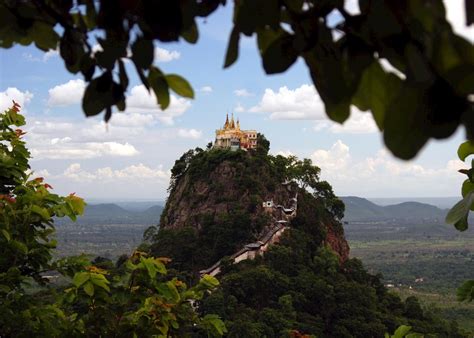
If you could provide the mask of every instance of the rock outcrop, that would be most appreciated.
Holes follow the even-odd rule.
[[[270,160],[264,155],[258,156],[254,153],[213,150],[199,152],[189,159],[183,172],[175,181],[161,217],[160,229],[181,229],[189,226],[199,232],[203,229],[203,224],[211,218],[217,223],[227,216],[239,211],[247,216],[252,224],[247,229],[252,232],[247,241],[257,240],[274,226],[275,222],[282,219],[282,208],[264,208],[264,202],[271,202],[275,205],[288,205],[297,190],[306,195],[305,203],[310,203],[302,211],[313,209],[310,216],[306,217],[306,222],[315,222],[326,237],[321,240],[328,245],[339,255],[341,262],[347,260],[349,253],[349,247],[344,237],[343,229],[339,221],[335,220],[323,207],[324,201],[316,198],[305,192],[293,182],[290,188],[284,178],[273,168]],[[234,249],[238,250],[248,242],[235,243]],[[298,227],[298,216],[291,226]]]

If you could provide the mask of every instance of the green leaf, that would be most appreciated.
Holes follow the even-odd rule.
[[[45,52],[49,50],[56,50],[60,38],[59,36],[51,25],[36,19],[34,24],[29,31],[30,36],[34,40],[37,47]]]
[[[80,71],[80,63],[82,58],[85,53],[83,46],[83,37],[81,33],[75,30],[71,29],[66,29],[60,40],[60,54],[64,61],[69,72],[76,73]]]
[[[93,116],[98,114],[107,108],[112,106],[125,99],[124,92],[124,88],[113,80],[112,75],[110,71],[106,71],[99,77],[92,80],[87,87],[84,94],[82,104],[83,109],[86,116]]]
[[[104,110],[108,106],[104,99],[105,96],[109,90],[112,82],[112,78],[110,74],[106,76],[107,73],[104,74],[98,78],[93,79],[89,84],[86,89],[84,93],[82,104],[83,109],[86,116],[93,116],[97,115]]]
[[[407,160],[413,158],[425,144],[429,137],[426,133],[426,116],[422,114],[427,110],[420,101],[420,97],[424,96],[424,92],[413,87],[408,86],[404,86],[397,95],[390,103],[385,115],[384,124],[384,140],[386,145],[395,156]]]
[[[464,197],[470,192],[474,191],[474,183],[472,182],[468,179],[467,179],[463,182],[462,187],[462,196]]]
[[[219,286],[219,281],[215,277],[206,274],[206,275],[203,276],[199,282],[199,283],[203,285],[207,288],[212,289],[218,286]]]
[[[455,223],[454,222],[454,227],[459,231],[464,231],[468,229],[468,214],[466,214],[466,215]],[[472,206],[471,207],[472,209]]]
[[[44,221],[45,220],[49,220],[51,217],[48,210],[44,208],[40,207],[36,205],[32,205],[31,208],[31,212],[36,214],[42,217]]]
[[[462,222],[467,216],[472,205],[474,200],[474,192],[469,192],[464,198],[455,205],[451,209],[448,213],[445,220],[447,224],[455,224],[459,222],[460,221]],[[464,225],[461,222],[460,226]]]
[[[227,49],[224,65],[224,69],[230,66],[237,60],[239,51],[239,47],[240,33],[238,29],[234,26],[229,39],[229,43]]]
[[[154,48],[153,41],[139,36],[132,46],[132,59],[137,66],[143,69],[148,69],[153,62],[154,56]]]
[[[1,229],[1,231],[3,235],[8,242],[11,240],[11,237],[8,231],[4,229]]]
[[[465,0],[466,19],[466,25],[469,25],[467,26],[474,24],[474,0]]]
[[[465,197],[469,192],[473,192],[474,190],[474,183],[472,182],[468,179],[467,179],[463,182],[461,192],[462,192],[462,196]],[[472,205],[470,210],[474,211],[474,205]]]
[[[297,60],[298,54],[293,46],[294,36],[286,33],[281,35],[275,39],[268,46],[265,50],[262,56],[263,65],[264,69],[267,74],[271,74],[280,73],[285,71]]]
[[[344,122],[349,118],[350,114],[350,106],[347,102],[343,102],[338,104],[334,104],[327,102],[329,103],[325,103],[326,112],[330,119],[334,121],[342,124]]]
[[[16,249],[22,253],[26,255],[27,253],[28,255],[28,247],[23,243],[16,240],[11,240],[9,243]]]
[[[203,317],[202,321],[205,327],[209,327],[209,326],[216,332],[218,336],[223,336],[226,332],[227,334],[227,329],[224,323],[218,315],[212,314],[208,314]]]
[[[88,281],[84,284],[83,288],[86,294],[90,296],[91,298],[94,294],[94,285],[89,281]]]
[[[90,279],[90,273],[86,272],[79,272],[75,274],[73,278],[72,283],[78,288]]]
[[[161,109],[164,110],[168,107],[170,102],[169,87],[168,83],[166,79],[161,71],[155,67],[152,67],[148,76],[148,81],[154,92]]]
[[[185,97],[190,98],[194,98],[194,92],[187,80],[180,76],[176,74],[170,74],[165,76],[165,78],[170,88],[179,95]]]
[[[410,326],[403,325],[399,326],[392,337],[395,338],[401,338],[405,337],[406,334],[410,331],[412,327]]]
[[[124,63],[122,60],[119,60],[119,75],[120,83],[123,89],[125,90],[128,86],[129,82],[129,78],[128,78]]]
[[[358,107],[361,111],[371,110],[375,121],[380,130],[383,130],[386,111],[389,105],[400,89],[401,81],[396,75],[385,72],[382,67],[378,62],[373,62],[370,66],[366,68],[360,81],[359,86],[351,102]]]
[[[470,141],[466,141],[460,145],[457,152],[458,156],[461,161],[465,161],[466,158],[470,155],[474,154],[474,143],[473,143]]]
[[[474,280],[466,280],[457,290],[457,297],[458,301],[464,301],[471,302],[474,298]]]
[[[169,281],[165,283],[159,283],[156,287],[157,291],[164,297],[168,300],[176,303],[180,301],[181,297],[176,287],[172,281]]]
[[[418,333],[410,333],[406,335],[405,338],[424,338],[426,337],[422,334]]]
[[[193,21],[189,28],[185,31],[181,33],[181,36],[189,43],[194,44],[198,41],[199,35],[199,33],[195,21]]]
[[[86,204],[83,199],[72,194],[65,198],[66,201],[72,210],[74,214],[81,215],[84,213],[85,206]]]
[[[110,283],[103,274],[92,273],[90,279],[90,280],[93,284],[98,286],[104,289],[109,292],[110,292],[110,288],[108,284],[110,284]]]
[[[281,31],[275,31],[271,29],[267,28],[265,28],[257,31],[257,43],[260,52],[262,56],[266,50],[271,44],[274,41],[280,36],[281,36],[283,32]]]
[[[158,271],[158,270],[153,259],[149,258],[141,257],[140,260],[143,265],[146,269],[150,278],[154,279],[155,278]]]

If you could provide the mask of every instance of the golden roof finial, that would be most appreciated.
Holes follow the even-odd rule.
[[[231,117],[230,127],[233,129],[235,129],[234,115],[232,112],[232,119]]]
[[[224,125],[224,129],[227,129],[229,126],[229,122],[228,113],[226,113],[226,120]]]
[[[240,129],[240,122],[238,117],[236,127],[239,131]]]

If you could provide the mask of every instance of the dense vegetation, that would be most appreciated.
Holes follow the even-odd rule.
[[[294,157],[272,156],[268,154],[269,143],[263,135],[258,135],[259,147],[254,151],[231,151],[223,149],[209,149],[205,151],[199,148],[186,152],[175,164],[171,171],[170,196],[161,217],[160,231],[154,228],[148,230],[145,237],[151,242],[150,250],[154,255],[174,257],[170,267],[196,272],[208,267],[224,256],[229,256],[246,244],[255,240],[269,224],[271,218],[262,212],[261,204],[269,194],[284,193],[281,183],[285,181],[296,181],[302,190],[306,188],[312,189],[320,202],[322,210],[327,207],[338,220],[343,217],[344,205],[334,194],[330,185],[326,182],[319,179],[320,169],[306,159],[301,161]],[[171,216],[172,212],[170,200],[187,199],[191,205],[189,208],[197,208],[206,203],[223,204],[227,207],[220,212],[205,212],[193,216],[196,224],[187,224],[177,229],[172,226]],[[211,201],[205,201],[194,194],[196,184],[205,184],[209,189],[207,196],[217,196]],[[216,176],[215,170],[222,167],[231,168],[228,173]],[[216,205],[206,204],[211,210]],[[179,193],[179,197],[174,196]]]
[[[207,334],[220,337],[226,330],[221,320],[215,315],[198,316],[191,304],[203,297],[206,292],[215,288],[219,284],[215,278],[206,276],[190,288],[177,279],[167,276],[166,264],[169,259],[152,257],[145,253],[136,251],[130,256],[121,257],[115,265],[105,259],[97,259],[92,262],[84,256],[67,258],[59,260],[52,259],[57,242],[51,238],[55,231],[53,218],[68,216],[73,220],[84,211],[84,201],[73,194],[63,197],[49,192],[53,188],[40,178],[32,179],[28,171],[30,154],[22,138],[24,131],[15,128],[25,124],[24,118],[19,112],[19,106],[15,103],[13,107],[0,115],[0,337],[128,337],[133,336],[180,337],[193,334]],[[50,284],[51,280],[62,275],[64,285]]]
[[[291,221],[291,230],[263,256],[233,265],[224,258],[256,235],[256,226],[252,221],[252,212],[249,200],[242,198],[233,201],[238,212],[221,215],[217,218],[209,217],[200,223],[200,227],[186,226],[178,228],[164,227],[159,230],[151,229],[148,234],[150,252],[157,255],[166,254],[172,258],[173,272],[183,278],[193,278],[198,270],[207,267],[217,259],[224,257],[220,276],[221,286],[201,301],[200,311],[204,314],[215,313],[223,318],[227,328],[229,337],[276,337],[294,334],[309,334],[326,337],[381,337],[386,332],[393,332],[402,324],[410,324],[415,332],[450,337],[462,336],[457,327],[429,312],[423,310],[416,298],[410,297],[403,301],[384,287],[380,277],[367,273],[358,259],[350,259],[345,261],[332,250],[327,239],[327,224],[331,225],[336,234],[343,237],[343,228],[340,220],[343,216],[343,207],[333,193],[329,184],[319,180],[319,169],[308,160],[267,155],[269,145],[265,142],[265,146],[254,152],[215,150],[195,150],[187,153],[177,161],[172,171],[173,179],[170,188],[170,200],[176,191],[195,182],[204,180],[211,188],[206,194],[212,194],[215,188],[214,172],[224,161],[241,168],[245,179],[239,175],[229,176],[228,180],[239,181],[237,194],[244,196],[249,191],[258,197],[260,193],[275,189],[288,179],[298,182],[299,192],[297,217]],[[161,222],[166,222],[172,205],[168,200]],[[243,179],[253,183],[248,185],[241,183]],[[256,198],[257,204],[262,199]]]
[[[445,321],[423,310],[416,299],[412,297],[403,302],[395,294],[388,292],[381,282],[380,277],[368,274],[358,259],[350,259],[341,265],[338,259],[327,246],[322,245],[321,233],[318,232],[317,213],[313,211],[312,223],[300,224],[296,218],[292,223],[292,229],[279,244],[273,247],[261,259],[230,266],[220,278],[222,286],[203,301],[203,311],[217,313],[224,319],[229,330],[229,337],[238,337],[244,332],[246,337],[276,337],[292,330],[324,337],[380,337],[386,332],[392,332],[401,324],[410,324],[417,333],[435,333],[440,336],[455,337],[459,335],[457,329]],[[312,210],[316,210],[317,206],[312,204]]]

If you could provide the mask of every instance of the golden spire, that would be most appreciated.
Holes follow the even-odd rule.
[[[226,120],[224,125],[224,129],[227,129],[229,126],[228,112],[226,115]]]
[[[235,125],[233,113],[232,114],[232,119],[231,117],[230,127],[231,129],[235,129]]]
[[[240,129],[240,122],[238,118],[237,121],[236,127],[239,131]]]

